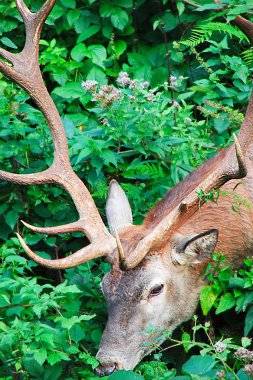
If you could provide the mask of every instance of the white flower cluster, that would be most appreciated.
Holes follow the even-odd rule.
[[[150,90],[148,94],[145,96],[148,101],[151,102],[153,101],[155,97],[154,93]]]
[[[127,87],[131,84],[132,80],[130,78],[128,73],[126,72],[120,72],[118,77],[117,79],[117,83],[121,85],[123,87]]]
[[[253,376],[253,364],[249,364],[245,365],[245,366],[243,370],[248,376],[252,378]]]
[[[176,87],[181,84],[181,83],[184,78],[183,76],[179,76],[178,79],[176,76],[172,75],[170,77],[170,86],[172,87]]]
[[[93,101],[99,101],[101,102],[103,107],[106,107],[110,105],[115,101],[120,99],[122,95],[122,92],[114,87],[110,85],[102,85],[99,91],[93,95]]]
[[[240,348],[235,352],[234,356],[237,358],[239,358],[243,360],[252,361],[253,359],[253,351],[251,351],[245,348]]]
[[[224,380],[225,380],[226,373],[225,370],[223,370],[216,372],[216,375],[215,375],[217,379]]]
[[[93,80],[86,80],[88,81],[84,81],[82,82],[82,86],[86,91],[90,91],[93,90],[97,87],[98,83],[97,81]]]
[[[128,73],[123,71],[121,72],[120,72],[118,77],[117,80],[116,80],[118,84],[124,88],[128,87],[133,90],[137,88],[139,83],[138,80],[135,79],[133,80],[130,78]],[[140,82],[139,86],[140,86],[141,89],[145,89],[149,87],[150,83],[146,81],[144,82]]]
[[[224,342],[220,341],[219,341],[215,343],[215,349],[216,353],[220,353],[226,350],[227,346]]]
[[[148,88],[150,84],[149,83],[148,81],[144,81],[146,82],[141,82],[140,85],[141,88],[144,89]]]

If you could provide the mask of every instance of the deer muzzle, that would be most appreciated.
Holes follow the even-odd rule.
[[[114,364],[110,363],[111,364],[100,365],[94,370],[95,374],[100,377],[108,376],[110,375],[119,369],[117,365],[118,364],[112,363]]]

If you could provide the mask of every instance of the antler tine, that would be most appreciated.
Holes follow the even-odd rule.
[[[43,258],[32,251],[21,236],[18,233],[17,236],[24,250],[31,259],[40,265],[53,269],[66,269],[75,267],[93,259],[100,257],[109,255],[115,247],[112,241],[98,241],[98,243],[85,247],[67,257],[60,259],[56,259],[52,260]]]
[[[19,12],[22,17],[26,25],[27,21],[36,20],[36,24],[31,26],[27,25],[26,26],[30,28],[28,30],[32,31],[31,30],[35,31],[35,30],[39,24],[41,28],[48,15],[52,9],[56,1],[57,0],[46,0],[46,1],[37,13],[32,13],[29,9],[27,5],[25,4],[24,0],[15,0],[16,5]]]
[[[185,198],[183,203],[181,203],[170,212],[152,231],[152,232],[139,242],[132,254],[128,256],[125,265],[129,270],[137,266],[151,250],[155,250],[155,248],[159,243],[173,234],[184,222],[188,220],[191,215],[193,215],[204,202],[204,198],[200,200],[198,193],[201,191],[207,194],[213,190],[217,190],[228,181],[232,179],[237,179],[245,177],[247,173],[246,166],[243,157],[242,149],[237,138],[235,138],[235,144],[228,150],[226,158],[225,157],[223,167],[219,167],[212,173],[196,188]],[[233,154],[236,153],[237,163],[237,167],[233,166],[231,156]]]
[[[38,62],[39,42],[42,26],[57,0],[47,0],[37,13],[32,13],[23,0],[15,0],[18,9],[24,21],[26,30],[26,38],[25,45],[22,51],[17,54],[13,54],[3,49],[0,49],[0,56],[8,60],[12,65],[0,60],[0,71],[24,89],[31,97],[44,115],[52,134],[55,152],[53,164],[46,170],[40,173],[26,174],[16,174],[0,171],[0,179],[24,185],[41,184],[47,183],[59,185],[69,193],[73,200],[79,214],[79,221],[61,226],[40,228],[25,223],[26,227],[30,228],[36,232],[50,234],[56,233],[57,234],[76,231],[82,231],[87,237],[91,244],[67,258],[58,260],[45,260],[31,251],[19,234],[20,241],[27,254],[34,260],[42,265],[58,268],[65,268],[74,266],[87,261],[93,258],[109,255],[116,247],[116,243],[115,239],[107,230],[101,218],[93,200],[89,192],[83,183],[77,176],[72,169],[68,155],[68,147],[66,135],[62,121],[57,109],[44,84]]]
[[[116,230],[115,235],[116,241],[118,253],[119,254],[119,258],[121,262],[123,265],[124,267],[126,260],[126,259],[123,247],[122,246],[119,236]]]
[[[51,168],[48,169],[43,171],[39,173],[27,174],[19,174],[11,173],[3,171],[0,170],[0,179],[7,181],[9,181],[14,183],[26,185],[33,184],[33,185],[37,184],[41,184],[48,183],[52,182],[52,172]]]
[[[15,0],[17,8],[24,21],[28,19],[27,18],[32,14],[27,6],[24,1],[25,0]]]
[[[50,235],[67,233],[76,232],[78,231],[83,232],[83,227],[80,221],[74,222],[67,224],[58,226],[46,227],[40,227],[34,226],[22,220],[20,221],[29,229],[37,233],[46,234]]]

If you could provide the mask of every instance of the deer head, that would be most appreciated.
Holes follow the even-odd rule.
[[[196,306],[200,289],[203,283],[200,274],[214,249],[218,239],[218,229],[211,228],[204,231],[184,233],[179,229],[193,217],[204,203],[204,199],[200,200],[197,194],[201,189],[205,194],[219,188],[232,179],[244,178],[247,174],[244,157],[251,142],[251,132],[253,100],[249,104],[245,120],[234,144],[219,154],[202,174],[197,184],[189,179],[184,189],[183,195],[173,202],[158,219],[153,218],[160,204],[150,211],[142,226],[133,226],[131,209],[123,191],[116,181],[111,182],[107,204],[107,218],[110,229],[109,233],[99,214],[91,195],[82,181],[77,177],[70,164],[66,135],[60,116],[45,86],[38,63],[39,43],[42,26],[57,0],[47,0],[37,13],[32,13],[23,0],[14,0],[26,26],[26,41],[23,50],[16,55],[0,47],[0,56],[7,61],[0,60],[0,71],[23,88],[32,98],[44,115],[52,134],[55,152],[53,164],[45,171],[38,173],[21,175],[0,171],[0,179],[24,185],[51,183],[63,187],[71,196],[79,214],[79,220],[66,225],[54,227],[36,227],[24,222],[25,226],[38,233],[49,234],[58,234],[79,231],[85,234],[91,243],[69,256],[62,259],[50,260],[42,258],[30,249],[20,235],[17,235],[27,255],[39,264],[50,268],[61,269],[71,268],[93,259],[104,256],[112,265],[112,269],[102,280],[102,290],[109,305],[109,317],[98,354],[102,365],[96,372],[101,375],[107,375],[120,368],[131,369],[149,352],[153,350],[153,345],[145,345],[150,341],[155,343],[163,328],[172,330],[179,324],[191,316]],[[154,330],[151,335],[147,331],[151,324]]]

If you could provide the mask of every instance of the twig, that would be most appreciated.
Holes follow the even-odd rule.
[[[200,5],[191,1],[187,0],[183,0],[183,2],[187,4],[196,8],[196,7],[200,7]]]

